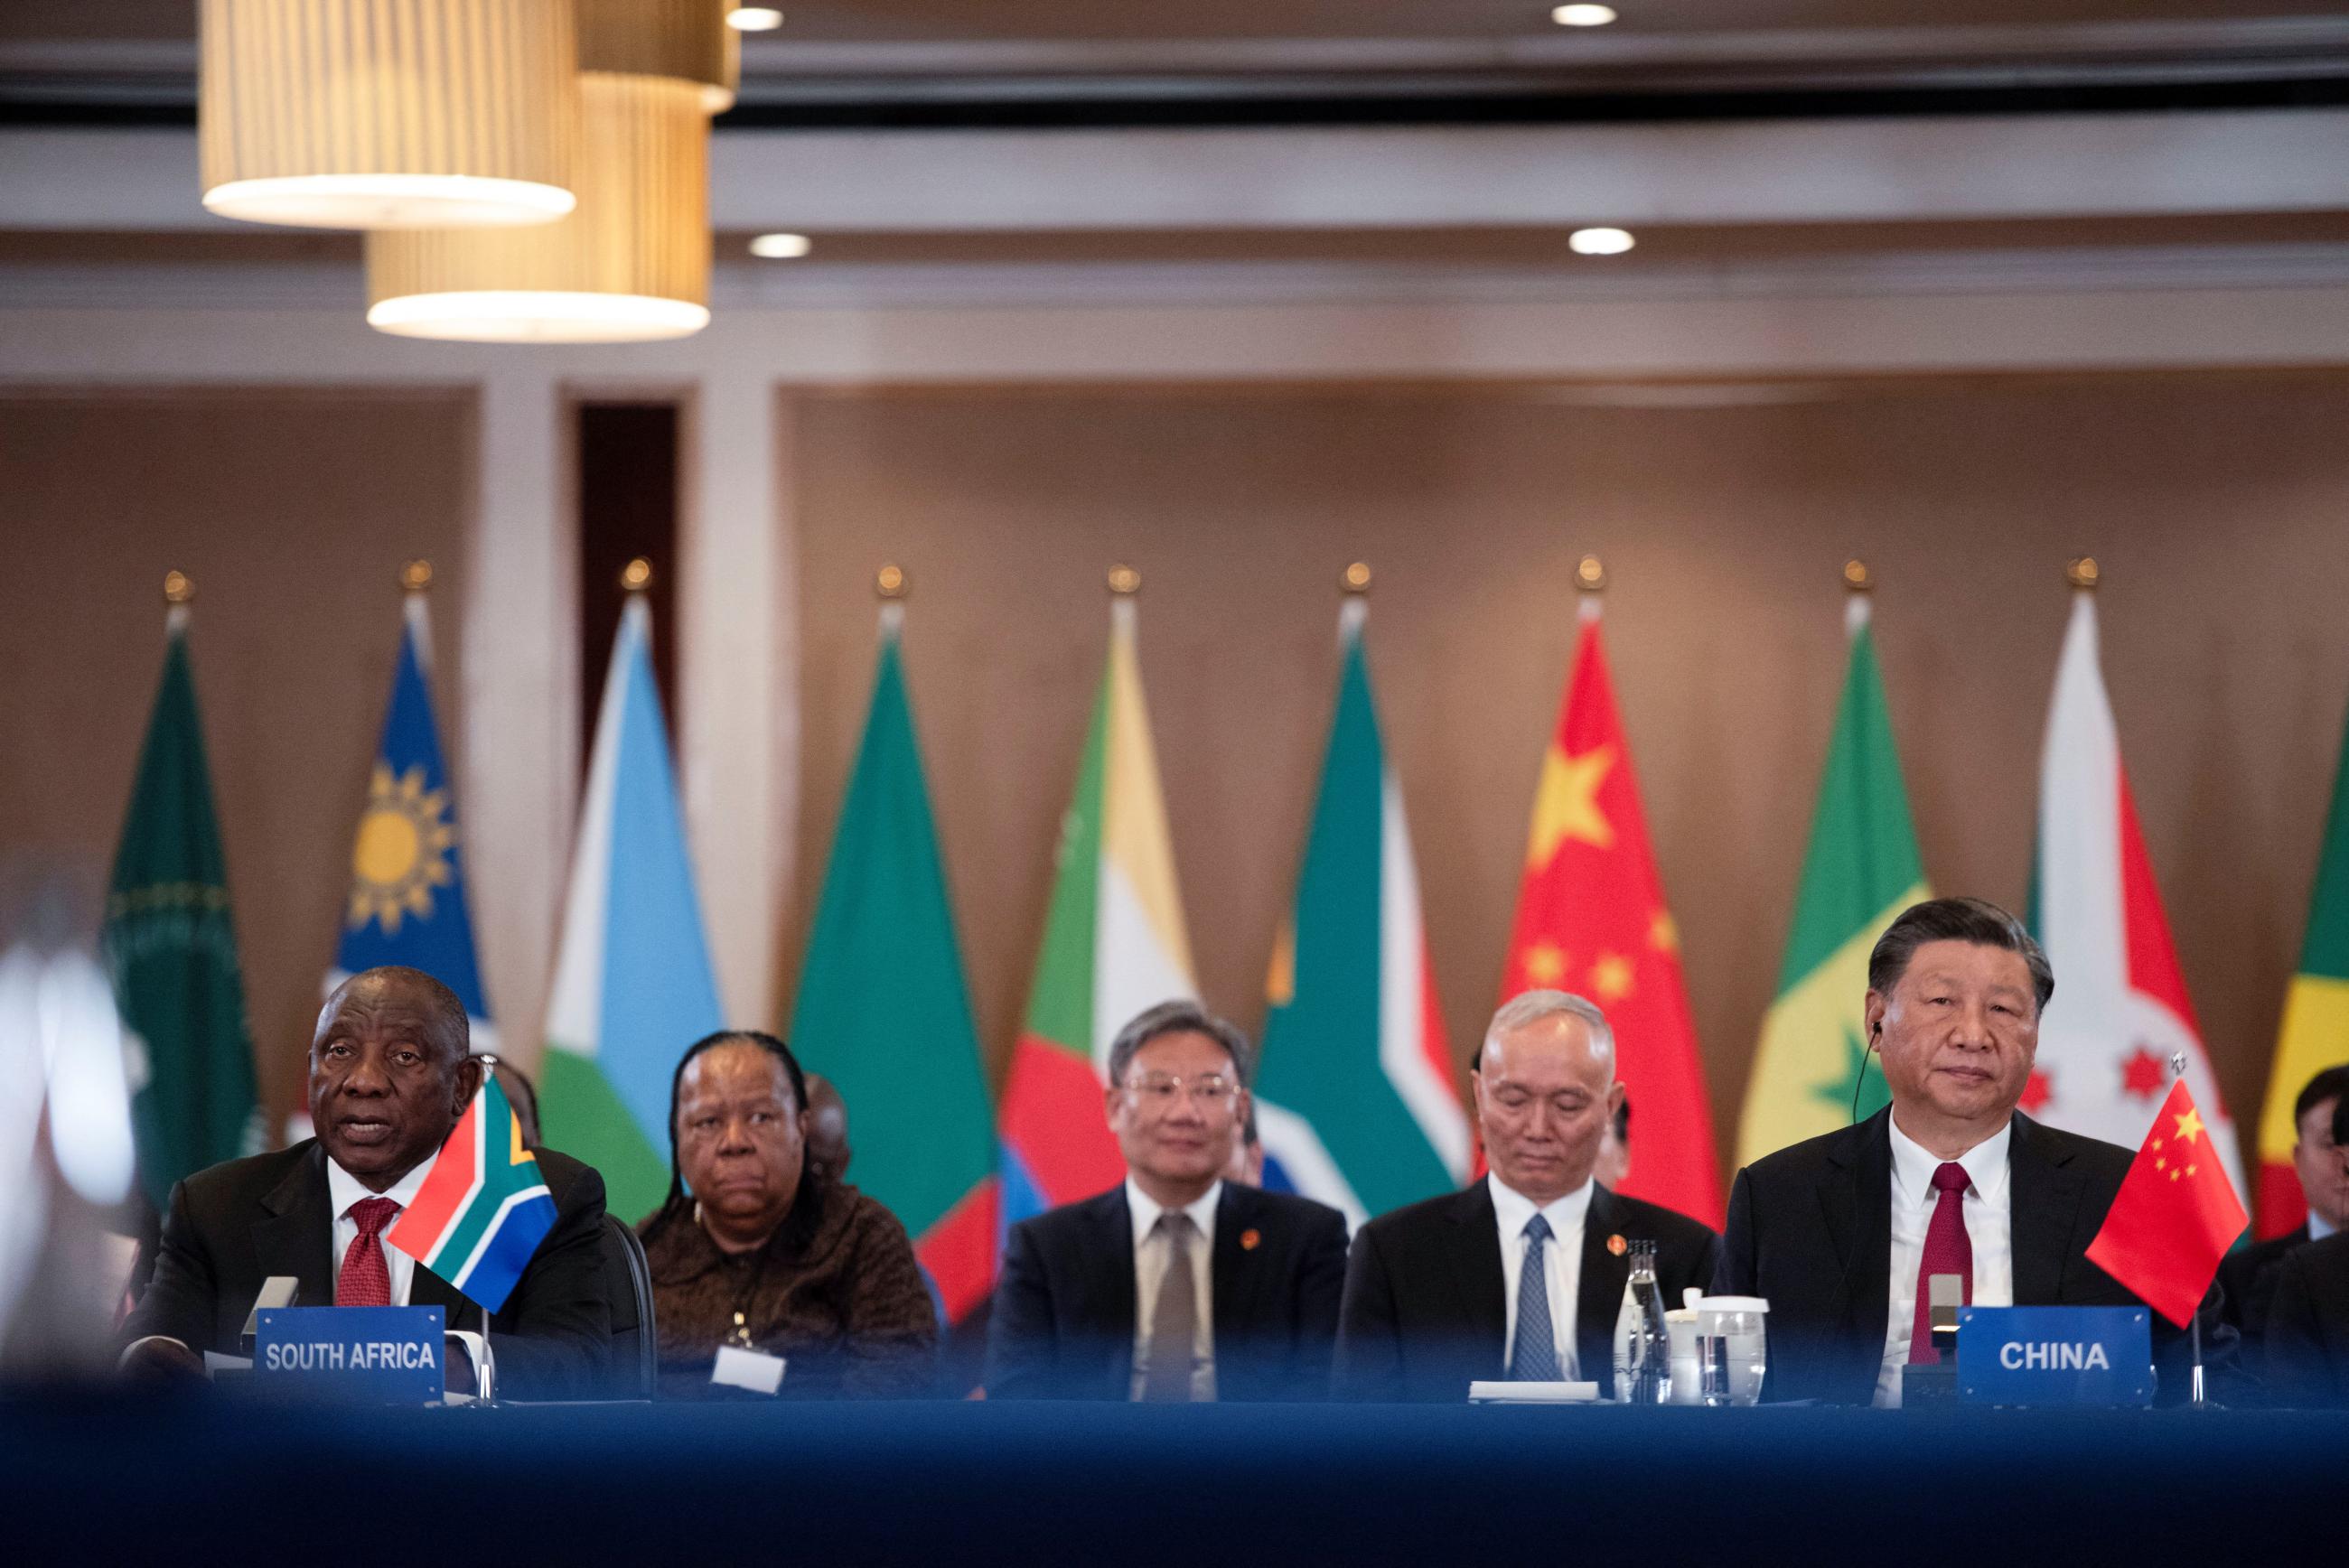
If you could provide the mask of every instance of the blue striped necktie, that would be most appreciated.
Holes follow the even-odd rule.
[[[1525,1251],[1519,1283],[1518,1304],[1510,1370],[1511,1381],[1554,1381],[1562,1377],[1548,1298],[1545,1250],[1553,1234],[1547,1219],[1537,1212],[1524,1228]]]

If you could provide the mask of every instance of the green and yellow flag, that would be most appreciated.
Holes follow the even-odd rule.
[[[261,1150],[264,1138],[222,847],[185,635],[186,609],[175,606],[170,620],[163,669],[112,872],[103,944],[127,1037],[139,1169],[143,1190],[160,1213],[178,1181],[213,1163]]]
[[[1741,1166],[1788,1144],[1843,1127],[1857,1116],[1865,1118],[1889,1102],[1880,1073],[1868,1072],[1863,1017],[1868,955],[1882,930],[1909,904],[1928,896],[1870,631],[1867,596],[1855,593],[1849,605],[1850,657],[1814,820],[1775,999],[1765,1017],[1741,1117],[1736,1162]]]
[[[2257,1233],[2262,1239],[2291,1232],[2306,1218],[2306,1202],[2291,1160],[2298,1131],[2292,1110],[2302,1088],[2318,1070],[2349,1060],[2349,733],[2344,735],[2300,959],[2289,990],[2259,1129],[2257,1192]]]

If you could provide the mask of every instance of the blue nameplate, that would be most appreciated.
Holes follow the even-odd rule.
[[[1971,1402],[2015,1406],[2147,1406],[2153,1398],[2149,1312],[2142,1307],[2031,1306],[1960,1308],[1956,1374],[1960,1398]]]
[[[375,1404],[420,1404],[441,1399],[444,1393],[444,1313],[440,1306],[378,1307],[294,1307],[265,1309],[257,1314],[254,1368],[256,1377],[284,1380],[278,1386],[337,1401]]]

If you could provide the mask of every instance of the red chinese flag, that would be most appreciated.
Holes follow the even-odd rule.
[[[1630,1171],[1623,1191],[1719,1227],[1723,1210],[1710,1110],[1680,959],[1677,931],[1662,895],[1596,614],[1585,617],[1569,685],[1540,779],[1503,987],[1503,1001],[1528,989],[1553,988],[1579,994],[1601,1006],[1614,1027],[1619,1073],[1632,1109]]]
[[[2206,1293],[2227,1250],[2250,1222],[2202,1122],[2185,1080],[2174,1083],[2085,1256],[2177,1326],[2186,1326]]]

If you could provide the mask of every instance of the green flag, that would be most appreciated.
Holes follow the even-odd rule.
[[[855,1182],[902,1220],[950,1320],[960,1320],[991,1289],[998,1224],[995,1129],[897,645],[897,605],[886,606],[871,706],[843,807],[797,993],[790,1036],[796,1055],[835,1084],[855,1117]]]
[[[1928,896],[1863,597],[1854,596],[1848,666],[1813,824],[1775,999],[1765,1016],[1741,1118],[1737,1159],[1741,1166],[1790,1143],[1847,1125],[1854,1114],[1869,1117],[1889,1100],[1880,1073],[1868,1070],[1863,1014],[1868,956],[1880,933],[1904,907]]]
[[[266,1130],[257,1099],[253,1057],[221,844],[183,625],[174,623],[168,635],[165,664],[112,873],[103,941],[129,1047],[133,1119],[142,1185],[160,1212],[178,1180],[219,1161],[260,1150]]]

